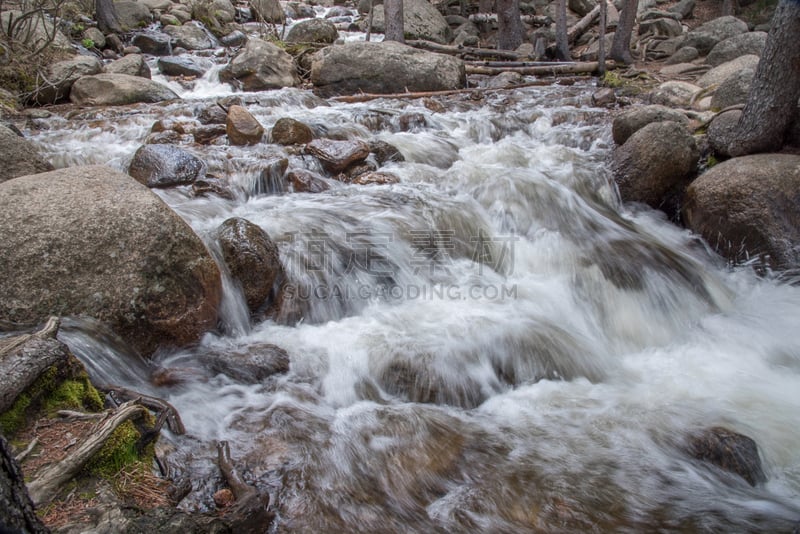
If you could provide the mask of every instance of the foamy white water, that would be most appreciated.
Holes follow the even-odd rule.
[[[277,147],[186,146],[239,193],[236,201],[193,197],[183,188],[157,192],[213,247],[214,230],[229,216],[243,217],[262,227],[276,242],[304,317],[296,326],[267,321],[250,325],[240,297],[229,283],[221,333],[207,335],[199,348],[158,356],[158,366],[197,369],[209,378],[171,387],[150,385],[147,368],[137,365],[114,372],[115,347],[74,332],[66,337],[96,375],[165,397],[179,409],[192,439],[174,439],[197,483],[184,507],[208,508],[215,479],[213,440],[229,439],[248,479],[274,494],[277,531],[351,532],[716,531],[792,531],[800,518],[800,288],[771,278],[758,278],[746,267],[730,269],[691,234],[670,224],[653,211],[619,205],[606,163],[611,147],[607,112],[590,107],[588,87],[554,87],[487,94],[485,102],[459,98],[444,112],[432,112],[420,101],[378,101],[350,106],[323,101],[295,89],[245,96],[249,110],[268,128],[285,115],[309,124],[319,136],[386,140],[400,149],[406,160],[386,167],[402,180],[389,186],[338,186],[319,194],[255,194],[259,174],[269,158],[286,157],[291,168],[317,168],[315,161]],[[49,121],[51,128],[32,134],[58,166],[104,162],[123,170],[156,118],[189,115],[213,101],[197,100],[118,112],[104,121],[91,112]],[[690,458],[683,449],[688,432],[720,425],[752,437],[758,443],[768,481],[753,488],[741,478]],[[254,385],[206,370],[203,354],[228,354],[232,360],[265,344],[279,345],[291,355],[291,372]],[[401,115],[417,117],[413,131],[401,131]]]

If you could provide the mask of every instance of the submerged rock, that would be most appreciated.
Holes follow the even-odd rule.
[[[356,162],[362,161],[368,157],[370,151],[368,144],[363,141],[359,140],[338,141],[327,139],[317,139],[307,144],[306,149],[309,153],[319,159],[323,166],[328,172],[335,173],[341,172]]]
[[[724,470],[738,475],[748,482],[751,486],[767,481],[763,470],[756,442],[749,437],[732,431],[722,427],[713,427],[689,437],[688,452],[695,458],[712,464]]]
[[[127,342],[147,356],[163,345],[184,345],[198,340],[201,335],[215,326],[221,294],[221,280],[219,270],[202,242],[188,225],[158,197],[131,177],[104,166],[77,166],[41,174],[25,176],[0,184],[0,203],[5,207],[0,230],[5,237],[0,242],[0,318],[15,322],[38,322],[52,315],[87,315],[106,323]]]
[[[129,168],[128,173],[138,181],[149,187],[170,187],[178,185],[192,183],[204,174],[206,167],[205,163],[195,156],[179,148],[166,144],[148,144],[140,147],[134,155]]]
[[[311,171],[303,169],[293,169],[287,173],[287,179],[291,185],[294,192],[303,193],[318,193],[330,189],[330,187],[323,177]]]
[[[224,221],[217,231],[218,240],[224,261],[233,276],[241,285],[250,311],[255,312],[266,304],[274,287],[283,278],[284,274],[277,247],[268,234],[258,226],[242,218],[231,218]]]

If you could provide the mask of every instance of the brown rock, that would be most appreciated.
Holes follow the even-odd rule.
[[[215,505],[219,508],[224,508],[230,506],[235,500],[234,496],[231,490],[227,488],[224,488],[219,490],[214,493],[213,498]]]
[[[736,474],[743,478],[752,486],[767,480],[763,470],[756,442],[749,437],[732,431],[722,427],[714,427],[689,437],[688,451],[695,458],[713,464],[722,469]]]
[[[328,172],[337,173],[342,171],[354,163],[361,161],[367,158],[369,154],[369,148],[368,144],[360,140],[354,140],[338,141],[327,139],[316,139],[307,144],[307,151],[320,160],[323,166]]]
[[[295,192],[318,193],[330,189],[330,187],[324,180],[322,176],[304,169],[294,169],[287,174],[287,179]]]
[[[350,183],[358,185],[381,185],[397,183],[401,180],[396,175],[385,172],[367,172],[354,178]]]
[[[226,125],[226,130],[230,143],[234,145],[252,145],[260,142],[264,134],[264,129],[257,119],[244,108],[237,105],[232,105],[228,111]]]
[[[44,172],[52,170],[53,166],[40,155],[37,145],[4,126],[0,124],[0,183],[19,176]]]
[[[300,122],[290,118],[281,118],[274,125],[271,132],[271,138],[273,143],[284,145],[305,144],[310,142],[313,138],[313,132],[308,126]]]

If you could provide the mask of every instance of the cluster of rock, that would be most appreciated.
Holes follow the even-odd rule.
[[[725,136],[741,114],[768,34],[760,30],[750,31],[746,22],[726,15],[661,42],[660,50],[671,52],[661,72],[669,76],[693,77],[695,81],[669,81],[661,84],[648,94],[650,105],[636,106],[618,114],[613,121],[613,137],[617,145],[613,157],[614,178],[623,200],[643,203],[663,211],[674,220],[680,220],[689,228],[704,237],[713,248],[732,263],[755,262],[758,266],[776,269],[793,269],[800,266],[800,218],[797,214],[796,203],[800,189],[800,156],[787,153],[744,156],[726,160],[727,155],[721,147],[727,146]],[[795,136],[789,135],[786,144],[800,146]]]

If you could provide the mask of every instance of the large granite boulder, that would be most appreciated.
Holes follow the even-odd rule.
[[[661,84],[650,93],[650,102],[653,104],[672,107],[689,108],[694,98],[703,88],[699,86],[688,82],[677,80],[671,80]]]
[[[697,85],[703,88],[707,88],[716,85],[720,85],[731,77],[739,76],[745,69],[755,69],[759,61],[759,57],[754,55],[745,55],[717,66],[708,71],[696,81]]]
[[[114,3],[115,9],[117,13],[120,24],[123,30],[127,31],[140,29],[150,24],[153,18],[150,9],[142,3],[132,0],[121,0]]]
[[[123,74],[114,74],[104,73],[80,78],[73,84],[70,94],[70,101],[75,104],[82,105],[124,105],[136,103],[151,103],[180,98],[173,91],[164,85],[142,77]]]
[[[755,75],[755,69],[747,68],[739,72],[738,75],[732,76],[722,82],[712,96],[711,105],[712,110],[721,110],[732,106],[746,103]]]
[[[14,179],[0,185],[0,203],[5,207],[0,223],[0,271],[0,319],[16,322],[39,322],[52,315],[86,315],[103,321],[135,348],[147,356],[163,345],[182,345],[197,341],[202,334],[215,326],[221,294],[220,272],[203,243],[186,223],[150,190],[129,176],[104,166],[78,166]]]
[[[717,43],[708,55],[706,59],[706,63],[713,66],[717,66],[745,55],[755,55],[760,57],[767,40],[767,32],[746,32],[734,36]]]
[[[689,32],[683,42],[683,46],[690,46],[695,48],[703,55],[708,54],[714,47],[717,43],[734,36],[748,31],[748,27],[747,23],[732,16],[724,16],[713,19]]]
[[[33,49],[38,49],[46,46],[63,51],[73,51],[70,41],[53,22],[50,16],[46,14],[45,9],[35,10],[26,10],[27,15],[21,11],[12,9],[0,13],[0,25],[2,23],[4,42],[10,27],[13,33],[13,37],[16,42],[25,43]],[[11,27],[13,21],[25,20],[24,22],[15,24]],[[6,8],[12,6],[2,6]]]
[[[757,258],[763,263],[774,268],[797,268],[800,264],[800,211],[796,208],[800,194],[800,156],[787,154],[758,154],[731,159],[718,164],[696,179],[687,190],[684,206],[684,219],[688,227],[702,236],[722,255],[732,262],[742,262]]]
[[[452,32],[445,18],[428,0],[403,0],[403,11],[404,33],[407,39],[421,39],[446,44],[452,40]],[[372,32],[383,33],[385,29],[385,17],[383,5],[375,5]]]
[[[0,123],[0,183],[19,176],[40,173],[52,170],[53,166],[41,156],[36,145]]]
[[[261,21],[269,23],[281,24],[285,22],[285,14],[283,9],[278,0],[252,0],[250,3],[253,9],[254,13]]]
[[[649,123],[630,136],[625,143],[614,151],[613,160],[614,177],[621,197],[624,201],[632,201],[645,203],[656,209],[661,209],[672,215],[677,204],[674,200],[675,195],[681,193],[696,170],[699,154],[694,137],[688,133],[685,125],[670,121]]]
[[[351,93],[359,91],[385,94],[407,91],[433,91],[463,88],[467,84],[464,63],[456,58],[415,49],[399,43],[352,42],[341,45],[335,45],[325,48],[314,55],[312,63],[311,80],[321,93],[329,94],[342,93]]]
[[[648,124],[655,122],[669,121],[676,122],[687,127],[690,121],[685,114],[677,110],[665,106],[657,105],[650,105],[648,106],[635,106],[621,113],[615,117],[612,123],[612,136],[615,143],[621,145],[625,143],[630,136],[640,129]]]
[[[258,38],[250,38],[245,46],[219,74],[221,80],[240,87],[245,91],[257,91],[287,87],[293,87],[300,84],[300,80],[295,68],[292,57],[286,52],[273,44]]]
[[[39,84],[32,100],[41,105],[58,103],[68,99],[72,85],[76,80],[85,75],[92,75],[100,73],[102,69],[102,64],[96,57],[79,55],[69,59],[56,62],[47,67],[45,79]]]
[[[239,218],[230,218],[223,222],[217,232],[218,240],[224,261],[234,279],[240,283],[249,309],[253,313],[268,304],[268,299],[274,287],[284,276],[277,246],[263,229],[247,220]]]
[[[335,25],[326,19],[314,18],[300,22],[293,26],[290,30],[286,38],[286,42],[301,43],[318,43],[331,44],[337,40],[339,35]]]

